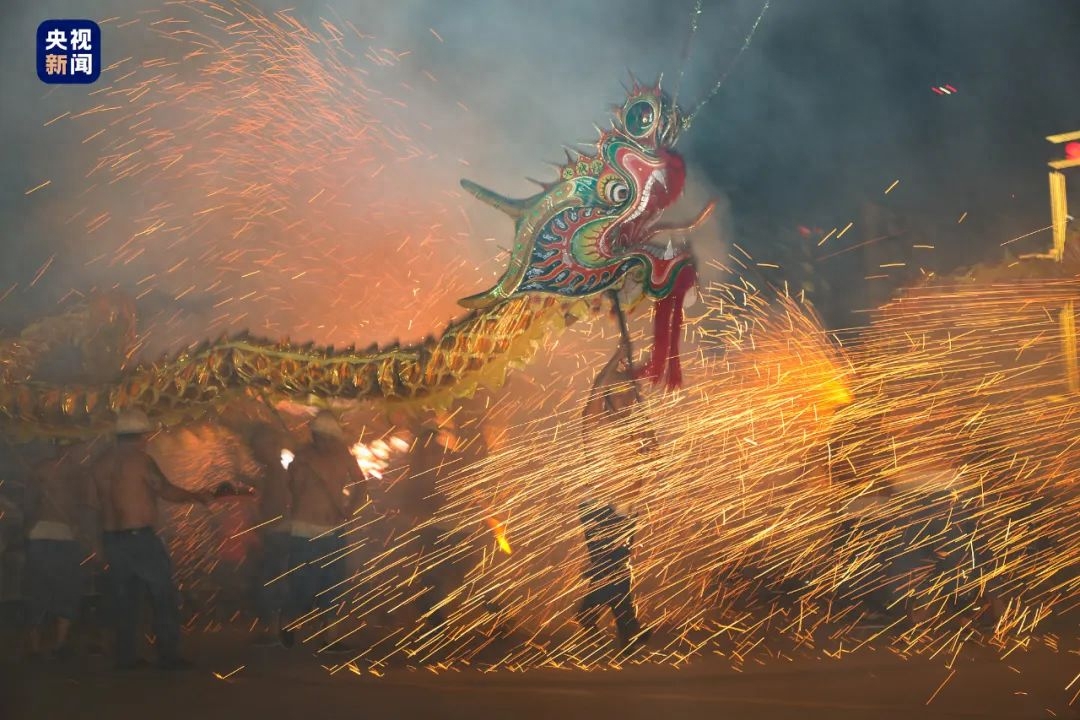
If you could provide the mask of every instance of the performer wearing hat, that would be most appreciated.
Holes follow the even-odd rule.
[[[258,555],[255,595],[258,616],[267,633],[256,638],[256,645],[267,646],[276,645],[279,641],[282,617],[289,607],[291,578],[287,575],[292,566],[288,555],[291,543],[290,526],[291,491],[287,463],[283,463],[282,452],[290,442],[285,435],[269,424],[256,427],[251,439],[252,456],[262,471],[253,479],[258,499],[258,517],[261,549]]]
[[[29,637],[31,654],[38,657],[42,652],[42,632],[48,619],[56,623],[55,647],[49,655],[60,660],[69,654],[68,632],[79,611],[82,597],[82,570],[80,565],[86,554],[77,539],[78,508],[85,493],[79,459],[85,452],[54,443],[52,456],[36,465],[28,489],[25,511],[27,529],[26,554],[27,603],[30,627]]]
[[[116,668],[129,669],[138,665],[136,646],[139,590],[141,583],[147,587],[154,612],[154,631],[159,664],[163,669],[180,669],[190,665],[179,656],[180,617],[178,593],[173,581],[171,562],[166,548],[155,532],[157,498],[176,503],[207,503],[214,497],[208,492],[193,493],[171,484],[146,450],[149,435],[154,429],[148,417],[141,410],[130,409],[120,412],[116,425],[117,443],[97,459],[93,464],[90,502],[99,511],[103,532],[103,550],[109,566],[108,574],[113,603],[113,618],[116,635]]]
[[[295,595],[295,610],[300,618],[313,610],[320,610],[319,620],[326,628],[327,652],[352,652],[348,647],[336,640],[336,624],[328,620],[328,611],[338,605],[337,596],[346,590],[344,525],[367,500],[366,483],[355,458],[350,453],[341,427],[332,413],[322,410],[311,422],[312,444],[298,451],[288,467],[292,497],[292,521],[290,529],[290,562],[296,569],[292,575],[292,585]],[[282,643],[288,647],[294,642],[291,630],[286,629],[281,632]]]
[[[646,479],[642,476],[628,487],[617,491],[608,487],[605,498],[589,497],[579,503],[579,517],[583,527],[588,555],[588,565],[584,574],[589,583],[589,589],[577,611],[578,624],[591,631],[596,631],[603,608],[610,608],[615,620],[622,653],[631,653],[643,647],[651,637],[651,628],[641,628],[633,596],[631,559],[637,526],[636,501]],[[622,452],[632,446],[639,453],[651,453],[657,446],[656,436],[649,426],[632,417],[642,401],[630,361],[629,341],[624,329],[623,343],[597,377],[582,415],[586,454],[595,463],[606,452]],[[624,425],[622,436],[630,443],[617,442],[608,429]]]

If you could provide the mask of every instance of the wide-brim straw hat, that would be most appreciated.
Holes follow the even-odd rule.
[[[153,431],[154,427],[147,415],[143,411],[136,409],[127,409],[120,412],[117,418],[115,429],[116,435],[140,435],[147,434]]]
[[[320,411],[310,425],[311,433],[344,441],[344,431],[334,415],[328,411]]]

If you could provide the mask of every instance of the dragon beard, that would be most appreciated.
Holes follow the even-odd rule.
[[[696,274],[692,266],[687,265],[680,269],[671,292],[656,303],[654,311],[654,336],[653,349],[649,362],[638,371],[637,377],[651,379],[654,385],[666,380],[667,390],[675,389],[681,386],[682,378],[680,359],[680,340],[682,332],[684,302],[687,294],[694,286],[696,279]]]

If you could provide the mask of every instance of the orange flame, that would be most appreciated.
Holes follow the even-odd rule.
[[[485,520],[494,534],[499,549],[507,555],[511,554],[511,547],[506,537],[505,528],[505,523],[500,522],[496,517],[489,517]]]

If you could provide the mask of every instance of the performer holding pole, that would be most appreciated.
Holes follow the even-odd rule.
[[[155,532],[158,498],[168,502],[207,505],[215,497],[208,491],[191,492],[170,483],[147,451],[149,436],[155,430],[146,414],[130,408],[119,413],[116,425],[117,444],[97,458],[92,468],[92,482],[88,500],[100,515],[105,559],[108,563],[116,634],[116,667],[121,670],[134,668],[139,664],[137,654],[139,589],[142,584],[147,587],[154,612],[154,628],[159,664],[163,669],[185,669],[191,664],[179,656],[180,624],[179,594],[172,576],[172,566],[167,549]]]
[[[629,654],[644,646],[651,636],[651,630],[641,628],[633,600],[631,558],[637,519],[636,500],[645,481],[643,476],[612,502],[602,502],[592,497],[579,504],[579,516],[584,529],[589,558],[585,576],[591,585],[577,613],[578,622],[587,629],[595,629],[604,606],[610,607],[614,615],[622,653]],[[592,456],[594,441],[611,442],[602,429],[629,418],[632,408],[642,401],[633,372],[630,338],[617,296],[612,293],[613,306],[620,322],[621,338],[620,347],[601,371],[593,385],[583,415],[586,453]],[[656,446],[655,436],[648,430],[633,432],[633,437],[639,444],[638,452],[646,452]]]

